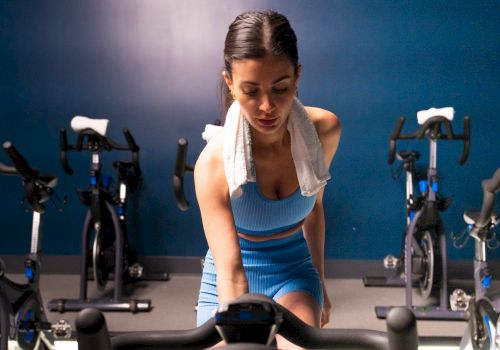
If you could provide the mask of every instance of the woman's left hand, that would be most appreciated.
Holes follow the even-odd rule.
[[[324,282],[322,283],[323,287],[324,303],[323,308],[321,314],[320,326],[322,328],[328,324],[330,320],[331,307],[332,307]]]

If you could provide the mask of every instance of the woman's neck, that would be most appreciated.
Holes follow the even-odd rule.
[[[278,152],[284,148],[289,147],[290,143],[290,135],[286,127],[282,128],[284,129],[274,133],[268,135],[256,132],[252,127],[250,131],[252,142],[252,147],[254,151],[262,150]]]

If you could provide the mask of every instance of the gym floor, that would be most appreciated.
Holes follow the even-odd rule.
[[[125,287],[125,293],[141,299],[152,299],[153,311],[135,314],[120,312],[105,312],[109,330],[113,332],[122,332],[144,330],[161,330],[188,329],[195,326],[196,313],[194,309],[200,278],[199,274],[171,274],[169,281],[157,282],[143,282]],[[331,321],[328,327],[335,328],[352,328],[371,329],[385,331],[385,322],[376,318],[374,311],[375,305],[404,305],[404,288],[366,288],[360,279],[327,279],[327,285],[328,291],[333,304]],[[56,298],[78,298],[79,277],[75,275],[66,275],[46,274],[41,276],[41,288],[44,302]],[[462,336],[466,325],[465,321],[418,321],[417,325],[419,336],[428,337],[450,337],[458,339]],[[68,320],[73,327],[77,313],[72,311],[61,314],[57,312],[48,312],[49,321],[54,323],[61,319]],[[96,297],[100,294],[90,284],[89,297]],[[417,296],[415,302],[421,302]]]

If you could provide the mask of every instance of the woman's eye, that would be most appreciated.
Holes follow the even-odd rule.
[[[257,90],[250,90],[248,91],[243,91],[244,94],[248,96],[256,96],[258,92]]]
[[[288,91],[288,87],[283,87],[285,88],[273,88],[273,90],[275,93],[282,94]]]

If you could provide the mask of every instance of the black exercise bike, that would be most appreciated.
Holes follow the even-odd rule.
[[[79,197],[82,203],[89,208],[83,226],[81,246],[80,281],[80,299],[56,299],[49,301],[48,308],[53,311],[77,311],[87,307],[93,307],[106,311],[126,311],[135,312],[152,310],[151,300],[147,299],[141,300],[124,297],[122,291],[124,283],[147,279],[168,280],[168,274],[148,275],[138,260],[136,252],[130,246],[127,233],[126,208],[128,191],[136,188],[141,179],[142,173],[139,162],[139,149],[128,129],[124,128],[123,133],[128,144],[120,144],[106,136],[107,119],[93,119],[82,117],[74,117],[72,123],[72,128],[77,134],[77,139],[74,145],[68,145],[66,129],[60,130],[61,150],[61,161],[66,172],[71,175],[73,171],[68,164],[67,151],[87,151],[92,153],[92,161],[89,172],[89,188],[79,191]],[[118,186],[113,186],[111,178],[102,174],[100,156],[101,152],[109,152],[114,150],[131,152],[133,158],[129,161],[115,161],[113,165],[118,175]],[[92,299],[88,298],[88,282],[90,278],[94,280],[98,289],[103,290],[109,280],[114,279],[112,299],[104,297]]]
[[[468,228],[463,232],[466,236],[462,246],[465,246],[467,240],[472,237],[475,243],[475,251],[473,264],[474,276],[474,295],[467,295],[462,289],[455,290],[452,306],[467,311],[468,319],[468,325],[460,345],[461,350],[473,349],[478,350],[493,350],[500,349],[500,326],[499,322],[500,308],[500,290],[492,288],[493,277],[488,267],[487,256],[487,248],[493,249],[498,248],[498,238],[492,228],[500,223],[499,213],[494,211],[496,193],[500,191],[500,168],[498,168],[490,179],[482,180],[483,198],[481,210],[469,210],[464,213],[464,219]]]
[[[397,275],[392,278],[393,281],[400,279],[404,281],[406,302],[406,307],[410,308],[418,319],[437,320],[462,320],[466,318],[463,311],[450,309],[449,304],[447,266],[447,251],[446,236],[440,212],[446,210],[450,203],[449,199],[439,196],[437,165],[437,141],[442,140],[456,140],[463,141],[463,148],[459,162],[461,166],[467,159],[470,146],[470,120],[468,116],[464,117],[463,134],[454,133],[449,117],[437,114],[427,117],[416,132],[407,134],[401,133],[405,120],[404,116],[400,118],[390,137],[390,149],[388,163],[392,164],[396,154],[396,140],[428,139],[429,143],[429,162],[426,180],[419,182],[419,189],[422,194],[419,198],[410,197],[407,206],[407,225],[403,238],[401,259],[397,262],[401,267],[395,266]],[[427,299],[435,290],[439,288],[439,305],[416,306],[413,302],[413,285],[418,286],[422,296]],[[378,318],[385,318],[390,307],[384,306],[376,306],[375,311]],[[377,277],[370,281],[365,277],[365,285],[372,286],[376,285]],[[378,278],[382,283],[386,283],[389,279]]]
[[[26,160],[10,142],[4,142],[3,147],[12,161],[13,167],[0,163],[0,173],[7,175],[13,175],[21,177],[24,188],[24,200],[28,203],[32,216],[32,231],[30,252],[24,263],[24,273],[27,280],[26,283],[17,283],[7,278],[5,274],[5,266],[0,258],[0,350],[7,350],[9,339],[16,342],[19,348],[28,350],[40,348],[42,343],[48,349],[55,349],[53,336],[51,331],[52,327],[48,321],[45,312],[40,291],[40,271],[42,256],[42,238],[43,216],[45,212],[45,202],[52,198],[57,181],[57,176],[43,174],[30,166]]]

